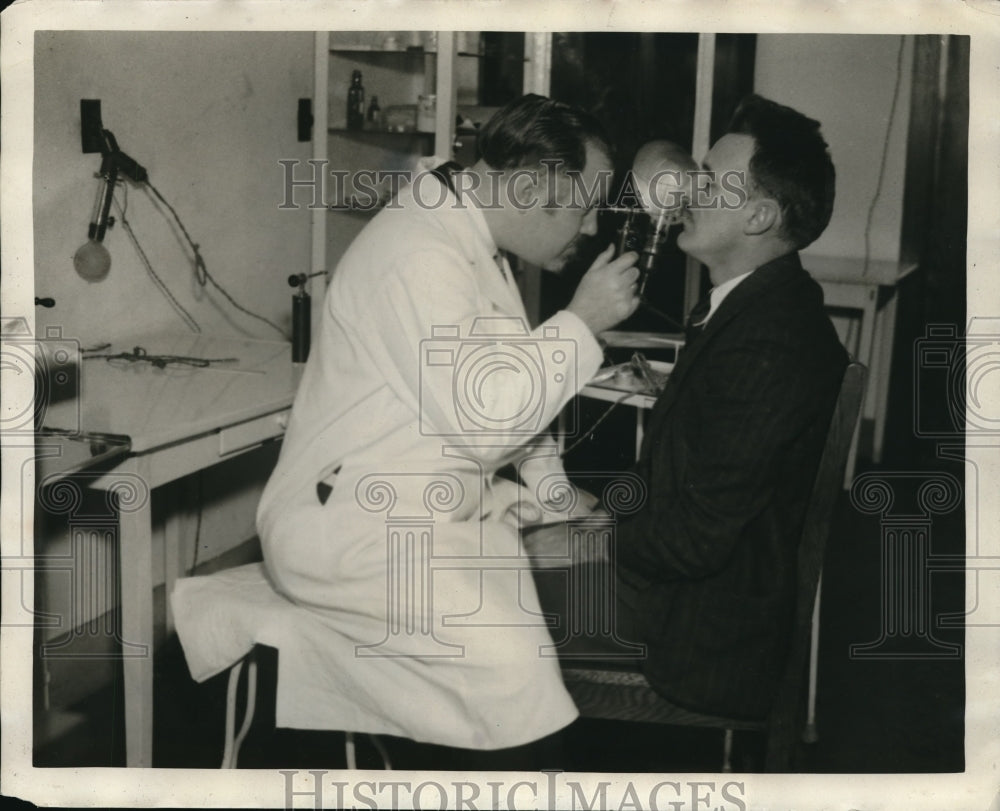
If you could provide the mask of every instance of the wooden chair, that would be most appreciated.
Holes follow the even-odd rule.
[[[634,665],[593,664],[577,659],[563,659],[562,666],[564,680],[583,717],[715,728],[725,730],[723,771],[730,771],[733,730],[760,730],[767,734],[764,770],[773,773],[792,769],[797,735],[802,731],[806,675],[818,583],[833,513],[842,489],[843,476],[865,389],[866,368],[858,362],[851,362],[846,369],[810,499],[799,548],[797,591],[792,643],[772,708],[767,718],[756,723],[690,712],[674,705],[659,696]]]

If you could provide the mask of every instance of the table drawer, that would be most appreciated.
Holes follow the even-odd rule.
[[[224,456],[250,448],[267,440],[282,436],[287,426],[290,413],[290,408],[224,428],[219,433],[219,455]]]

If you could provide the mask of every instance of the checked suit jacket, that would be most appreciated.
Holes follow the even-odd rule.
[[[617,527],[616,558],[620,577],[638,590],[640,632],[648,648],[643,670],[651,685],[669,701],[692,710],[749,719],[765,717],[785,661],[794,607],[797,553],[807,503],[848,358],[823,307],[823,294],[793,253],[762,265],[728,294],[702,331],[683,349],[664,390],[650,413],[636,470],[647,485],[646,505]]]

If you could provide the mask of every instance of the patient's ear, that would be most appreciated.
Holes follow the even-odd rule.
[[[744,227],[744,233],[748,235],[762,235],[772,230],[776,232],[780,229],[782,222],[780,206],[771,198],[761,198],[750,202],[748,206],[748,215]]]

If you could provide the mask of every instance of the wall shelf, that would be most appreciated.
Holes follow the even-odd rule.
[[[428,55],[437,55],[437,51],[433,50],[428,50],[421,47],[403,48],[392,48],[388,49],[379,47],[374,47],[362,45],[354,46],[339,46],[330,48],[330,54],[378,54],[419,56]]]
[[[420,47],[387,49],[362,45],[355,46],[340,46],[329,49],[331,54],[377,54],[419,56],[425,55],[437,56],[438,51],[425,49]],[[458,51],[455,56],[479,59],[485,58],[485,53]],[[530,61],[528,57],[524,57],[522,61]]]
[[[366,139],[370,136],[381,137],[396,137],[396,138],[408,136],[423,137],[433,137],[436,133],[432,131],[414,130],[365,129],[349,129],[345,127],[330,127],[327,132],[332,135],[342,135],[354,138]]]
[[[425,156],[456,157],[463,163],[474,162],[474,146],[478,129],[469,127],[470,122],[482,125],[508,97],[498,97],[503,92],[514,98],[522,92],[540,92],[547,81],[548,64],[543,58],[551,35],[501,35],[478,32],[353,31],[317,33],[315,59],[317,94],[324,95],[323,116],[316,116],[327,136],[314,139],[314,160],[325,160],[339,170],[412,171]],[[375,211],[332,209],[318,213],[313,222],[314,264],[323,269],[332,268]],[[345,112],[350,78],[356,68],[362,71],[366,102],[377,95],[384,118],[382,129],[347,129]],[[392,108],[418,108],[420,96],[436,96],[434,123],[421,119],[422,129],[416,129],[416,111],[412,119],[401,109],[391,116]],[[389,123],[409,127],[403,131],[386,128]]]

